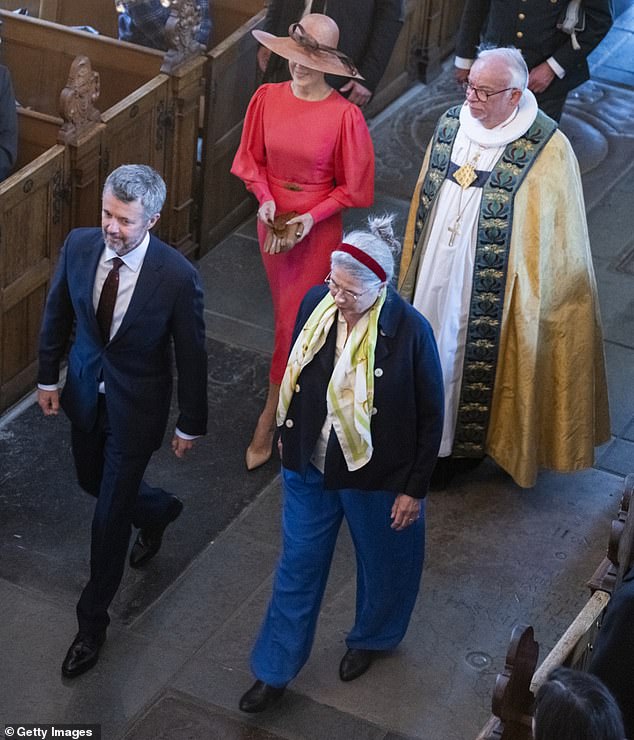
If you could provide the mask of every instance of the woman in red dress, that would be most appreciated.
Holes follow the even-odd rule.
[[[332,88],[325,79],[325,73],[361,78],[351,61],[335,48],[340,34],[336,22],[323,14],[310,14],[289,29],[290,37],[282,38],[260,31],[252,32],[260,43],[289,61],[291,82],[262,85],[253,96],[246,114],[242,138],[231,171],[241,179],[258,200],[258,234],[263,261],[272,295],[275,323],[275,340],[267,399],[246,454],[247,469],[253,469],[266,462],[271,455],[279,388],[290,348],[292,331],[300,302],[308,289],[324,280],[329,271],[330,255],[342,241],[342,209],[350,207],[367,207],[372,204],[374,191],[374,152],[369,132],[361,111]],[[296,212],[286,223],[295,226],[294,237],[298,240],[288,252],[286,240],[273,237],[265,249],[266,237],[275,215]]]

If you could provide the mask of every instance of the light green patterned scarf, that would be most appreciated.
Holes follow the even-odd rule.
[[[370,427],[374,396],[374,356],[378,332],[378,318],[386,296],[384,288],[374,304],[352,329],[341,355],[334,368],[327,390],[327,409],[349,470],[354,471],[364,466],[371,459],[373,450]],[[337,313],[337,307],[333,297],[329,292],[314,309],[297,338],[291,352],[281,385],[277,413],[277,425],[283,424],[302,369],[311,362],[317,353],[324,345]]]

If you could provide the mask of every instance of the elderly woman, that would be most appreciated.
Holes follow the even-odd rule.
[[[330,254],[342,240],[342,209],[350,207],[367,207],[373,202],[374,154],[367,126],[360,110],[327,84],[325,72],[360,79],[353,62],[336,49],[339,33],[336,23],[323,14],[310,14],[289,29],[291,37],[281,38],[259,31],[252,32],[260,43],[289,61],[291,81],[261,86],[253,96],[247,112],[241,142],[231,170],[259,200],[258,233],[262,257],[272,295],[275,319],[275,339],[268,396],[246,455],[247,469],[253,469],[266,462],[271,454],[279,389],[290,347],[293,326],[300,302],[309,287],[322,281],[328,272]],[[277,215],[291,229],[286,236],[277,236],[270,231]]]
[[[261,712],[281,696],[287,683],[297,674],[309,656],[338,531],[345,516],[355,546],[357,562],[357,594],[356,617],[339,670],[342,681],[354,680],[368,669],[376,652],[393,649],[403,639],[418,593],[424,554],[424,500],[440,442],[443,414],[443,385],[436,346],[429,323],[389,286],[393,271],[391,218],[369,220],[369,232],[353,231],[331,256],[331,271],[323,285],[310,290],[302,302],[295,329],[295,340],[281,386],[277,417],[281,430],[283,497],[283,549],[276,573],[271,601],[252,654],[251,666],[257,680],[239,703],[243,712]]]

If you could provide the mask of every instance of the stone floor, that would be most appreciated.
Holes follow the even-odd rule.
[[[263,717],[246,717],[237,710],[237,699],[251,681],[247,657],[269,595],[279,544],[279,479],[275,461],[247,476],[242,455],[264,394],[272,335],[271,304],[259,260],[253,220],[247,222],[199,263],[206,290],[211,429],[189,460],[177,461],[164,449],[153,460],[149,478],[181,494],[186,505],[183,515],[168,531],[159,557],[143,571],[128,571],[113,608],[113,622],[98,667],[73,683],[61,679],[58,668],[75,629],[74,604],[88,568],[88,535],[92,504],[74,485],[66,419],[43,419],[28,402],[0,420],[0,652],[3,660],[0,693],[0,723],[100,723],[104,740],[211,739],[273,740],[378,739],[470,740],[488,715],[495,676],[502,668],[511,628],[522,621],[533,625],[544,656],[584,601],[586,581],[603,555],[625,474],[634,471],[634,238],[629,224],[634,192],[634,6],[628,9],[593,56],[593,79],[570,97],[562,123],[580,159],[605,332],[613,437],[598,453],[595,469],[572,475],[542,474],[533,490],[521,490],[490,462],[445,492],[430,495],[427,502],[427,554],[422,590],[407,637],[398,650],[378,661],[364,677],[348,685],[338,681],[337,668],[353,616],[354,564],[348,532],[342,532],[323,607],[313,654],[281,705]],[[417,86],[370,123],[377,152],[377,199],[373,210],[396,212],[401,229],[422,153],[439,112],[459,99],[448,68],[434,84]],[[346,214],[348,226],[362,222],[365,211]]]

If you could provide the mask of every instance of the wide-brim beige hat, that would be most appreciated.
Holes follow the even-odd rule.
[[[357,69],[351,59],[332,45],[324,43],[324,38],[317,34],[313,35],[307,31],[300,22],[290,25],[288,37],[279,37],[267,32],[258,30],[251,31],[253,35],[259,43],[271,51],[288,60],[302,65],[308,68],[328,74],[348,77],[356,79],[364,79]],[[338,38],[338,29],[335,35],[330,37],[336,45]],[[335,26],[334,21],[326,16],[322,16]],[[304,17],[313,19],[319,14]],[[311,24],[307,22],[306,26],[310,28]]]

